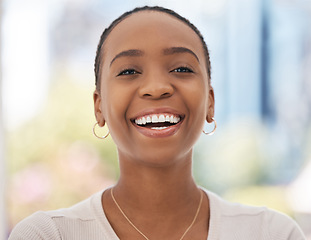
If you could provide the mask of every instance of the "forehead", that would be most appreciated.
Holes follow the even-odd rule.
[[[202,43],[198,35],[187,24],[176,18],[166,13],[154,11],[143,11],[132,14],[119,23],[111,32],[107,38],[104,45],[104,57],[108,59],[119,52],[130,49],[140,49],[147,52],[150,51],[156,51],[160,48],[175,47],[187,47],[194,51],[204,63],[204,55]]]

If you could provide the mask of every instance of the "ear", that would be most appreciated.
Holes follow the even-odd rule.
[[[213,86],[209,86],[208,101],[208,107],[207,112],[206,121],[209,123],[213,122],[212,118],[214,117],[214,112],[215,108],[214,110],[215,104],[214,91],[212,87]]]
[[[99,90],[95,90],[93,94],[94,105],[94,109],[95,117],[97,121],[99,126],[102,127],[105,125],[105,121],[102,110],[101,103],[101,97],[99,92],[97,91]]]

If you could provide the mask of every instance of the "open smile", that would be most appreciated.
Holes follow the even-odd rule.
[[[158,113],[154,114],[146,114],[130,120],[133,124],[138,130],[140,132],[144,135],[150,137],[167,137],[173,135],[179,128],[184,118],[184,116],[183,115],[168,113]]]

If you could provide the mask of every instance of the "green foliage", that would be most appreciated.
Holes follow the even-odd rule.
[[[198,145],[195,152],[194,172],[197,180],[201,185],[206,187],[221,194],[230,189],[237,187],[260,184],[266,181],[269,165],[267,162],[268,154],[264,149],[265,146],[264,141],[266,137],[264,127],[254,121],[240,121],[239,124],[234,124],[231,126],[220,126],[214,136],[203,136]]]
[[[93,89],[84,87],[64,79],[55,82],[51,87],[49,94],[40,112],[31,120],[8,133],[8,166],[10,171],[8,193],[8,210],[12,226],[34,212],[40,210],[50,210],[72,205],[88,197],[95,192],[99,191],[113,184],[119,175],[117,156],[115,146],[110,136],[104,140],[100,140],[93,136],[92,129],[95,122],[92,97]]]
[[[117,158],[114,144],[110,137],[102,141],[94,137],[92,133],[92,128],[95,122],[95,118],[93,112],[93,102],[92,98],[93,90],[73,83],[71,81],[62,79],[55,82],[52,86],[49,94],[40,112],[31,120],[8,134],[9,138],[8,151],[9,165],[11,172],[15,172],[25,167],[29,164],[37,162],[53,161],[53,158],[60,148],[67,146],[78,140],[82,140],[90,143],[95,146],[104,162],[113,166],[114,170],[117,174]]]
[[[293,214],[293,211],[291,210],[286,198],[286,188],[283,186],[247,186],[249,187],[242,188],[232,189],[228,191],[224,194],[224,198],[230,201],[249,205],[258,206],[265,206],[278,211],[291,215]]]

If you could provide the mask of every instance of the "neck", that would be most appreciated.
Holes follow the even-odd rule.
[[[153,167],[137,164],[132,161],[120,159],[120,178],[114,190],[116,197],[120,203],[124,203],[129,208],[144,212],[144,211],[163,212],[170,214],[185,207],[188,207],[194,203],[197,204],[200,193],[192,177],[192,162],[191,157],[188,159],[170,166],[158,167]]]
[[[185,234],[193,237],[193,239],[207,239],[209,215],[209,207],[208,198],[197,187],[192,177],[192,162],[191,156],[180,161],[176,161],[171,166],[153,167],[142,164],[138,164],[138,161],[132,161],[125,159],[119,154],[120,166],[120,178],[113,190],[113,196],[110,190],[105,192],[102,199],[105,213],[115,231],[121,239],[142,239],[138,232],[140,231],[147,236],[156,239],[179,239]],[[126,218],[128,218],[139,230],[134,229]],[[199,215],[195,214],[200,208]],[[188,233],[185,229],[191,229]],[[202,196],[202,206],[200,203]],[[120,213],[124,212],[125,216]],[[191,221],[194,221],[192,226]]]

